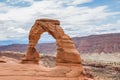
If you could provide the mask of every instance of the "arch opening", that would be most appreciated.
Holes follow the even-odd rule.
[[[46,32],[44,32],[41,36],[41,38],[39,40],[37,46],[36,44],[36,48],[39,54],[40,53],[42,55],[55,55],[57,46],[56,45],[55,43],[56,41],[51,35]]]
[[[55,43],[56,41],[52,36],[52,35],[47,32],[44,32],[41,36],[41,37],[38,42],[38,44],[45,43]]]
[[[55,43],[56,43],[56,41],[52,35],[47,32],[44,32],[42,33],[37,45],[36,44],[36,49],[40,55],[40,62],[39,63],[45,67],[50,67],[51,68],[55,67],[56,61],[56,54],[57,50],[56,49],[57,47]]]

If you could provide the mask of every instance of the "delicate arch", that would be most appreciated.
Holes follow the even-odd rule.
[[[32,61],[38,63],[39,59],[39,55],[35,48],[36,45],[42,34],[42,33],[47,32],[53,36],[56,40],[57,50],[57,56],[56,61],[57,65],[62,65],[60,64],[64,65],[64,63],[71,64],[78,64],[78,65],[80,64],[81,66],[81,59],[79,53],[76,48],[73,42],[69,36],[65,34],[63,30],[60,26],[60,22],[58,20],[46,19],[39,19],[37,20],[36,20],[34,25],[32,27],[29,34],[29,43],[27,51],[27,54],[25,59],[23,59],[23,63],[27,61]]]

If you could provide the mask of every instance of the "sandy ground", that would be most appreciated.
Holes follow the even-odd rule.
[[[62,68],[64,69],[57,67],[57,70],[55,70],[55,57],[45,56],[42,57],[40,61],[40,63],[41,65],[24,64],[21,64],[19,63],[20,59],[21,58],[17,59],[16,58],[17,55],[13,55],[12,57],[5,56],[0,57],[0,80],[28,80],[26,79],[31,80],[81,80],[81,78],[80,77],[68,78],[70,77],[65,77],[64,72],[66,72],[70,70],[67,68]],[[95,79],[96,80],[120,80],[120,66],[118,65],[114,65],[110,64],[108,67],[108,65],[105,67],[101,67],[97,65],[98,63],[93,64],[93,62],[91,67],[91,63],[89,63],[90,65],[86,64],[88,65],[84,65],[84,69],[85,69],[89,76],[93,76]],[[55,74],[54,72],[50,73],[52,72],[50,71],[55,71]],[[46,67],[43,67],[44,65]],[[11,56],[11,54],[9,55]],[[42,64],[43,66],[41,66]],[[99,67],[96,67],[97,66]]]
[[[46,72],[46,71],[50,70],[48,68],[46,69],[43,67],[39,65],[26,64],[22,64],[12,63],[11,64],[7,63],[0,63],[0,80],[28,80],[26,79],[31,80],[79,80],[79,77],[73,78],[59,77],[54,77],[54,75],[49,77]]]
[[[85,80],[80,77],[66,77],[64,73],[65,73],[70,70],[68,69],[70,68],[62,67],[60,66],[59,68],[59,66],[51,68],[44,67],[40,65],[34,64],[22,64],[18,61],[15,59],[3,57],[3,58],[0,59],[0,80]],[[88,80],[93,80],[91,79],[85,79]]]

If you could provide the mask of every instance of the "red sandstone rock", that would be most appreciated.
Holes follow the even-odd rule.
[[[86,73],[82,71],[83,69],[80,64],[70,63],[72,64],[68,63],[59,63],[59,66],[57,66],[50,68],[45,67],[40,64],[41,65],[37,64],[38,65],[34,64],[19,64],[19,59],[18,61],[14,55],[14,58],[8,57],[1,55],[0,60],[7,62],[5,63],[0,63],[0,80],[28,80],[26,79],[31,80],[92,80],[94,79],[89,79],[92,77],[87,78],[85,74]],[[12,52],[11,54],[13,54]],[[18,53],[17,55],[19,55]],[[49,60],[51,60],[50,58]]]
[[[56,39],[57,51],[56,64],[57,66],[51,70],[46,72],[45,75],[51,76],[55,76],[55,75],[59,77],[59,76],[72,77],[78,77],[82,75],[83,78],[83,74],[85,74],[84,70],[81,64],[81,59],[79,53],[76,48],[73,42],[70,37],[66,34],[65,34],[63,30],[60,26],[60,22],[58,20],[46,19],[38,19],[32,27],[29,34],[29,43],[26,56],[25,59],[22,60],[22,63],[38,63],[39,61],[39,55],[35,48],[35,47],[43,32],[48,32],[50,34]],[[84,76],[85,78],[85,75]]]
[[[32,27],[29,34],[29,43],[27,51],[26,59],[25,59],[21,62],[24,63],[26,61],[34,61],[38,62],[39,60],[39,56],[35,48],[34,48],[36,45],[40,37],[43,32],[47,32],[53,36],[56,40],[57,50],[57,58],[56,62],[58,66],[59,64],[57,63],[68,63],[72,64],[70,63],[74,64],[72,63],[77,64],[81,64],[81,59],[79,53],[76,48],[73,42],[69,36],[65,34],[63,30],[60,26],[60,22],[58,20],[46,19],[38,19]]]
[[[80,77],[76,71],[77,70],[79,70],[79,67],[73,67],[75,66],[71,67],[61,66],[57,66],[53,68],[47,68],[40,65],[26,64],[22,65],[24,64],[12,63],[9,62],[5,63],[0,63],[0,80],[92,80],[94,79],[86,78],[85,76],[81,75]]]
[[[0,58],[0,63],[6,63],[6,61],[5,61],[1,59]]]

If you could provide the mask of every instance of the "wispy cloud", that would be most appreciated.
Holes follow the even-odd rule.
[[[118,15],[120,15],[120,12],[118,11],[111,11],[113,10],[109,8],[109,5],[98,5],[94,7],[85,6],[84,4],[87,3],[94,3],[94,0],[54,0],[6,0],[6,3],[5,1],[0,3],[0,8],[1,6],[0,13],[0,30],[3,30],[1,31],[0,32],[0,40],[10,39],[23,38],[27,38],[28,32],[33,23],[34,23],[35,19],[42,18],[49,18],[58,19],[61,21],[61,25],[64,29],[64,31],[72,37],[77,36],[81,36],[93,34],[98,34],[114,32],[120,32],[120,26],[119,28],[120,23]],[[24,4],[25,2],[30,3],[30,5],[24,6],[26,4]],[[113,19],[115,21],[113,21],[109,19]],[[20,4],[19,5],[19,6],[16,5]],[[83,6],[80,6],[81,5]]]

